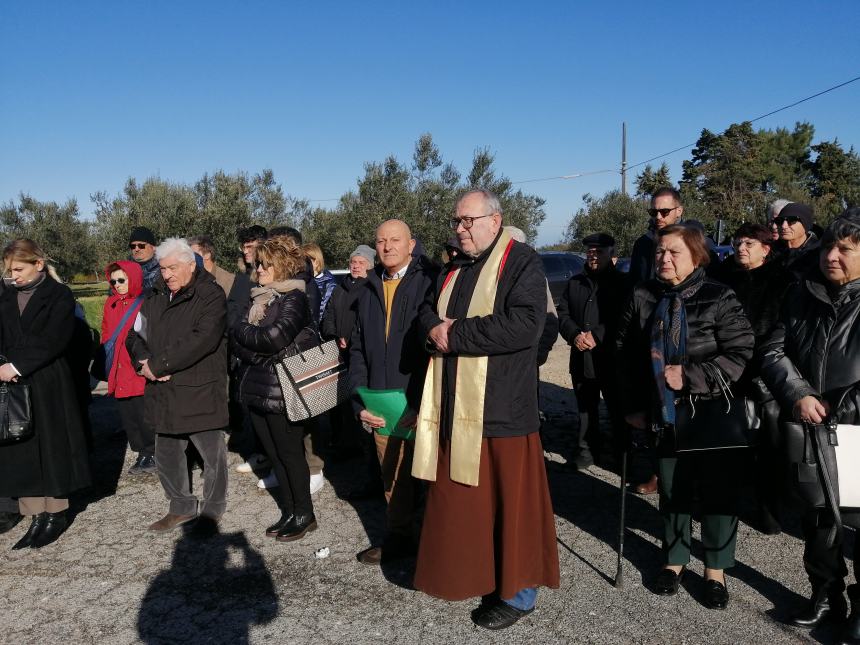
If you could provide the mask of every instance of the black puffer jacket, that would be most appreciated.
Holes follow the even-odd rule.
[[[702,282],[698,290],[684,301],[688,331],[687,344],[687,362],[683,367],[685,393],[716,396],[721,393],[719,384],[712,379],[703,367],[706,362],[719,368],[728,382],[736,382],[741,376],[747,363],[753,355],[754,337],[748,320],[739,301],[731,289],[720,283],[705,277],[703,269],[697,269],[687,280],[676,287],[670,287],[655,279],[640,284],[634,289],[619,323],[617,344],[624,413],[651,412],[653,399],[656,394],[650,355],[651,331],[655,309],[663,294],[669,287],[683,292],[696,281]]]
[[[794,403],[805,396],[814,396],[828,401],[834,410],[835,419],[841,423],[860,424],[860,279],[835,289],[819,272],[815,276],[793,286],[786,297],[780,320],[764,347],[763,378],[781,405],[784,417],[790,415]],[[842,407],[835,408],[844,394]]]
[[[274,414],[285,413],[282,391],[274,367],[274,362],[279,358],[296,353],[298,347],[306,348],[315,342],[310,306],[306,295],[302,290],[294,289],[274,298],[268,305],[265,316],[257,326],[247,322],[247,311],[242,321],[238,322],[232,330],[232,352],[239,362],[234,380],[234,397],[256,411]]]

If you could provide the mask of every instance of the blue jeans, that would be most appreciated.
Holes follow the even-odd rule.
[[[513,598],[502,600],[507,604],[521,611],[530,611],[535,607],[537,594],[537,588],[524,588],[517,593]]]

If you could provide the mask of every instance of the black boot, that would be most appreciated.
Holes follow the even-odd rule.
[[[30,546],[35,549],[43,547],[56,541],[65,531],[68,526],[68,522],[65,510],[57,513],[47,513],[47,518],[44,527],[39,534],[34,537]]]
[[[20,513],[14,512],[0,512],[0,534],[6,533],[17,525],[23,517]]]
[[[290,512],[282,511],[280,519],[266,529],[265,533],[267,537],[276,537],[281,530],[290,522],[293,520],[294,515]]]
[[[29,548],[38,534],[40,534],[47,522],[48,514],[49,513],[44,512],[34,515],[30,526],[24,536],[11,548],[14,550],[19,550],[25,548]]]
[[[791,624],[802,627],[812,628],[817,626],[826,620],[841,620],[845,618],[847,604],[841,589],[837,590],[830,587],[822,586],[813,589],[813,593],[806,607],[790,619]]]
[[[840,641],[846,645],[853,645],[860,644],[860,586],[856,585],[851,585],[848,589],[848,593],[851,603],[851,609]]]
[[[276,540],[282,542],[292,541],[300,539],[307,533],[317,529],[317,524],[314,513],[307,514],[295,515],[277,534]]]

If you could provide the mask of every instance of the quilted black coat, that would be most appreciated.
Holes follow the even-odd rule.
[[[718,367],[728,382],[737,382],[753,354],[754,338],[749,322],[740,303],[732,290],[725,285],[705,277],[702,268],[698,270],[677,288],[683,290],[695,280],[703,281],[697,292],[684,301],[688,331],[687,346],[687,361],[683,368],[685,393],[715,396],[721,394],[720,386],[703,367],[706,362]],[[655,309],[667,286],[653,278],[636,286],[622,315],[618,330],[617,347],[624,413],[650,412],[656,391],[650,356],[651,330]]]
[[[239,362],[234,378],[235,396],[243,403],[258,412],[276,414],[285,413],[283,395],[274,367],[275,360],[295,353],[297,346],[306,347],[314,343],[315,339],[309,301],[305,293],[297,288],[274,297],[268,306],[265,315],[258,325],[247,323],[247,315],[231,330],[232,352]]]

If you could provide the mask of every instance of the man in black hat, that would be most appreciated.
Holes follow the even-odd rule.
[[[614,365],[616,327],[626,291],[626,278],[617,271],[612,261],[615,241],[611,234],[595,233],[583,239],[586,250],[585,272],[572,276],[562,294],[558,309],[560,334],[571,346],[570,371],[580,415],[579,437],[573,455],[573,463],[577,469],[586,469],[602,456],[603,439],[599,426],[599,404],[601,393],[609,411],[613,426],[612,433],[613,452],[617,452],[621,445],[620,431],[622,427],[618,422]]]
[[[806,204],[796,202],[785,205],[772,222],[777,228],[779,238],[776,244],[776,250],[780,255],[783,268],[795,281],[800,279],[817,266],[819,241],[815,233],[811,230],[814,222],[814,215],[812,207]]]
[[[143,285],[144,291],[149,290],[159,276],[159,265],[155,255],[155,251],[156,239],[154,233],[148,228],[140,226],[132,229],[129,240],[130,259],[136,262],[140,265],[143,272]]]

